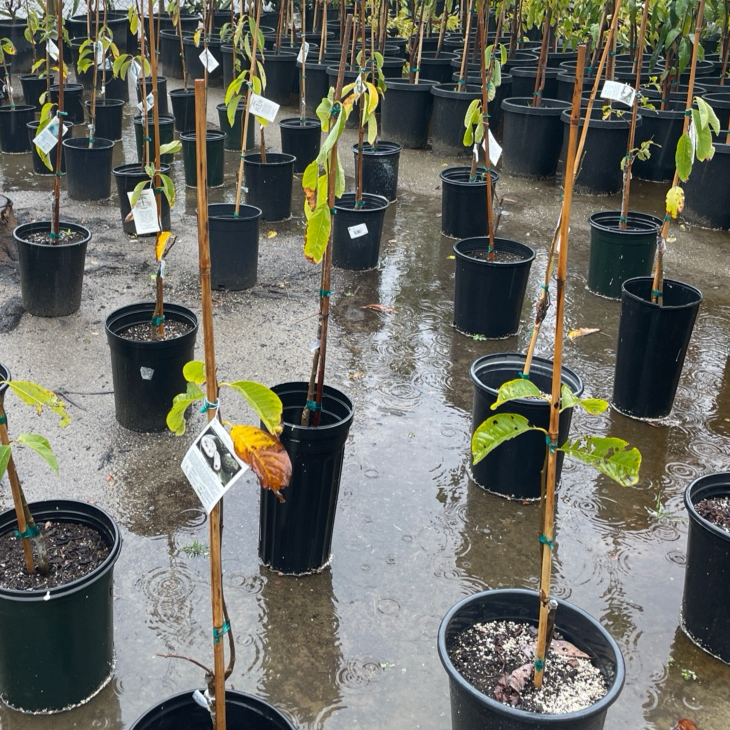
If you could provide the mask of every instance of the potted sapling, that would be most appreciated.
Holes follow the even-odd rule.
[[[3,93],[7,95],[8,105],[0,107],[0,144],[4,154],[17,154],[31,151],[31,143],[28,136],[27,124],[35,118],[36,106],[29,104],[16,105],[13,90],[8,58],[15,55],[16,50],[10,38],[0,38],[0,63],[2,67],[4,77],[3,84]]]
[[[588,436],[562,440],[560,429],[560,412],[579,407],[589,413],[601,413],[609,406],[605,401],[581,398],[562,384],[562,339],[569,222],[580,106],[578,93],[574,100],[561,224],[557,274],[556,321],[552,369],[545,384],[533,378],[517,378],[502,384],[491,414],[478,427],[472,438],[472,452],[475,463],[531,434],[542,441],[544,468],[538,538],[541,554],[539,591],[504,589],[486,591],[467,597],[454,606],[443,619],[437,636],[440,659],[449,676],[452,701],[452,724],[455,729],[496,724],[521,730],[529,728],[603,728],[607,709],[617,700],[624,682],[624,662],[617,644],[601,624],[579,608],[551,595],[552,552],[556,541],[554,522],[559,456],[566,454],[627,486],[637,483],[641,454],[620,438]],[[513,409],[531,401],[542,401],[550,412],[547,428],[538,426]],[[541,702],[541,689],[552,694],[555,701],[549,704]],[[580,668],[571,677],[582,676],[576,686],[564,667]],[[516,642],[503,642],[506,632],[519,637]]]
[[[28,38],[28,30],[34,20],[27,20],[32,15],[38,16],[41,11],[41,6],[32,0],[4,0],[0,13],[0,37],[8,39],[16,49],[16,53],[13,59],[14,70],[18,75],[30,71],[34,59],[33,55],[34,45]]]
[[[16,710],[37,714],[57,713],[86,702],[109,682],[114,665],[113,626],[113,570],[121,549],[121,534],[111,517],[98,507],[86,502],[58,499],[29,503],[26,498],[13,455],[28,448],[41,456],[55,473],[59,472],[57,460],[46,437],[34,432],[12,435],[5,398],[33,407],[39,413],[50,412],[59,418],[61,428],[70,422],[63,402],[52,392],[34,383],[13,379],[7,367],[0,365],[0,478],[7,474],[14,508],[0,514],[0,551],[3,569],[0,579],[0,609],[4,618],[0,625],[0,694],[7,705]],[[27,661],[18,662],[19,655],[28,657]]]
[[[55,27],[55,20],[51,15],[39,14],[39,9],[26,6],[26,28],[24,32],[24,37],[31,47],[32,64],[29,73],[19,75],[24,101],[28,104],[32,104],[39,112],[43,105],[43,94],[48,92],[53,78],[50,72],[50,49],[46,48],[44,53],[39,60],[37,50],[39,41],[47,46],[49,35],[46,29]],[[58,47],[53,41],[55,56],[54,61],[58,60]]]
[[[289,49],[285,48],[286,42],[286,29],[289,4],[288,0],[279,0],[278,17],[275,35],[273,41],[273,53],[267,53],[263,63],[267,80],[266,86],[267,90],[267,98],[280,105],[288,105],[291,97],[297,60],[298,50],[291,44]]]
[[[175,129],[179,132],[186,132],[194,129],[194,90],[188,86],[183,39],[184,30],[182,13],[179,0],[174,0],[167,5],[167,10],[173,30],[160,30],[160,54],[165,74],[172,78],[181,78],[183,82],[183,87],[169,90],[169,95],[172,107],[172,111],[175,121]],[[187,16],[193,19],[197,16]]]

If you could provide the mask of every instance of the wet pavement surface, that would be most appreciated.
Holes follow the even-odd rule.
[[[484,353],[524,352],[561,195],[553,182],[535,183],[502,176],[497,192],[510,200],[499,234],[530,244],[537,250],[519,335],[499,342],[474,340],[453,330],[453,241],[440,234],[440,169],[457,161],[418,150],[402,154],[399,200],[387,210],[379,269],[365,273],[335,272],[328,383],[347,392],[357,408],[346,451],[330,570],[303,578],[280,577],[257,561],[259,489],[251,476],[225,499],[224,583],[239,658],[228,686],[261,696],[279,707],[303,730],[367,727],[449,729],[449,683],[435,651],[438,622],[457,599],[487,587],[537,587],[538,574],[538,507],[499,499],[470,482],[468,474],[471,400],[470,363]],[[49,437],[59,459],[60,477],[48,473],[33,455],[19,454],[18,466],[29,500],[67,497],[91,501],[109,511],[122,526],[124,545],[114,576],[116,669],[111,683],[84,707],[53,717],[27,717],[0,707],[2,730],[69,730],[73,728],[126,729],[146,708],[170,694],[203,684],[202,671],[186,662],[156,656],[176,652],[211,664],[208,560],[184,550],[196,541],[207,544],[207,521],[178,464],[205,417],[195,413],[185,437],[127,432],[115,422],[104,320],[115,307],[153,297],[153,241],[123,235],[115,193],[100,204],[62,200],[64,215],[91,228],[81,311],[63,319],[42,319],[26,314],[0,338],[0,359],[17,378],[33,380],[66,394],[73,423],[64,431],[9,402],[11,433],[34,429]],[[597,418],[576,414],[572,431],[617,435],[638,446],[644,456],[640,483],[626,489],[578,464],[566,462],[557,502],[554,593],[587,610],[607,627],[619,644],[627,664],[626,687],[608,715],[607,729],[667,730],[681,717],[692,717],[702,730],[722,730],[730,726],[730,668],[695,648],[677,626],[684,574],[687,521],[681,495],[693,477],[727,468],[730,451],[730,234],[674,224],[665,273],[701,288],[704,297],[671,419],[647,425],[610,411]],[[307,378],[316,326],[318,271],[304,260],[300,177],[294,182],[294,218],[282,223],[262,223],[258,284],[247,292],[214,294],[216,352],[221,379],[254,379],[269,384]],[[600,328],[600,332],[565,344],[564,361],[582,376],[589,396],[610,398],[620,303],[597,298],[585,291],[590,213],[618,208],[618,198],[576,197],[572,220],[565,329]],[[171,219],[180,239],[170,256],[166,299],[198,309],[195,191],[182,192]],[[32,176],[30,155],[1,158],[0,190],[14,201],[18,223],[49,216],[52,179]],[[634,182],[632,209],[661,215],[666,186]],[[228,152],[225,187],[210,192],[210,202],[234,200],[238,154]],[[130,110],[125,111],[125,139],[115,146],[115,165],[136,160]],[[12,267],[0,267],[0,306],[21,292]],[[235,401],[222,402],[225,418],[255,422]],[[351,132],[347,131],[342,156],[352,183]],[[174,161],[172,175],[179,187],[184,184],[182,160]],[[550,355],[548,326],[536,354]],[[4,481],[0,509],[12,506]],[[267,141],[278,151],[278,133],[272,128]],[[362,308],[379,303],[395,311]]]

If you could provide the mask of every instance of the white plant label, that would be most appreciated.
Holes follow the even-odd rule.
[[[54,117],[50,122],[34,139],[34,143],[38,149],[43,155],[47,155],[56,145],[58,141],[58,128],[59,122],[58,117]],[[65,135],[68,130],[64,125],[63,134]]]
[[[243,477],[249,467],[235,455],[231,438],[220,422],[215,419],[208,423],[193,443],[183,459],[181,468],[208,514],[230,488]]]
[[[601,93],[601,98],[617,101],[625,104],[628,106],[633,106],[636,93],[634,89],[629,85],[618,82],[607,80],[604,83]]]
[[[365,89],[365,84],[363,80],[362,74],[357,76],[355,84],[355,91],[358,95],[364,93]]]
[[[473,149],[473,153],[475,162],[478,162],[479,158],[478,144],[474,142]]]
[[[501,157],[502,152],[502,148],[496,140],[492,134],[491,130],[488,130],[489,159],[491,164],[496,165]]]
[[[302,64],[306,61],[310,48],[310,44],[305,42],[303,46],[301,47],[296,61],[300,64]]]
[[[693,157],[696,154],[697,138],[696,130],[694,124],[694,119],[690,118],[688,129],[688,135],[692,145]]]
[[[134,86],[136,87],[141,67],[136,60],[131,63],[129,69],[129,73],[132,80]]]
[[[103,45],[100,41],[96,41],[94,45],[95,63],[98,68],[103,69],[104,65],[104,50]]]
[[[136,203],[131,210],[137,235],[144,235],[158,232],[160,230],[158,222],[156,203],[154,193],[152,189],[146,188],[141,193]],[[128,192],[127,194],[131,205],[133,192]]]
[[[59,57],[59,50],[57,44],[51,39],[47,39],[47,45],[48,53],[52,59],[57,61]]]
[[[253,93],[251,96],[250,107],[250,112],[257,116],[270,122],[274,121],[279,110],[280,105],[257,94]]]
[[[154,373],[154,369],[149,367],[141,366],[140,369],[140,374],[143,380],[150,381],[152,380]]]
[[[359,238],[368,234],[368,230],[367,225],[363,223],[355,226],[348,227],[348,231],[351,239]]]
[[[219,65],[218,61],[214,57],[206,47],[199,56],[201,62],[206,69],[210,73],[214,71]]]
[[[147,96],[146,101],[147,110],[148,112],[154,107],[154,97],[152,93]],[[144,106],[143,102],[139,102],[137,106],[140,112],[144,113]]]

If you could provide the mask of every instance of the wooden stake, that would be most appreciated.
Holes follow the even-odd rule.
[[[565,284],[567,272],[568,237],[575,168],[578,129],[580,117],[583,76],[585,57],[585,45],[581,44],[578,49],[578,60],[572,105],[561,217],[560,246],[558,254],[556,308],[550,418],[549,423],[546,486],[543,523],[541,527],[540,539],[542,554],[539,597],[540,603],[535,669],[533,681],[537,688],[542,686],[548,628],[554,525],[557,455],[559,423],[562,362],[562,347],[564,327]]]
[[[468,49],[470,38],[470,29],[473,4],[473,0],[469,0],[467,11],[466,25],[464,47],[462,55],[457,91],[466,91],[468,71],[467,63]]]
[[[49,237],[51,244],[57,244],[60,230],[60,183],[62,152],[62,145],[64,129],[64,65],[62,53],[62,45],[59,40],[59,59],[58,63],[59,71],[57,116],[59,120],[58,133],[58,139],[56,147],[56,173],[54,177],[52,233]],[[63,39],[63,0],[57,0],[57,35],[58,39]]]

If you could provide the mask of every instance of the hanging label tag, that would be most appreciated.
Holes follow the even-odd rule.
[[[166,274],[166,260],[162,259],[159,264],[159,269],[158,274],[163,280]]]
[[[158,232],[160,230],[158,221],[156,203],[154,193],[152,189],[146,188],[141,193],[136,203],[131,210],[137,235],[144,235]],[[133,192],[128,192],[127,195],[131,204]]]
[[[231,438],[217,418],[208,423],[194,442],[183,459],[181,466],[184,473],[208,514],[230,488],[243,477],[249,467],[235,455]]]
[[[95,63],[97,67],[103,69],[104,63],[104,50],[103,45],[100,41],[96,41],[94,45]]]
[[[136,86],[141,69],[141,67],[136,60],[131,63],[129,70],[129,74],[131,78],[133,85]]]
[[[628,106],[633,106],[636,93],[634,89],[629,85],[618,82],[607,80],[604,83],[601,93],[601,98],[617,101],[625,104]]]
[[[147,111],[149,112],[154,106],[154,98],[151,92],[147,97],[146,100]],[[144,113],[144,106],[143,102],[139,102],[137,106],[140,112]]]
[[[269,122],[273,122],[279,110],[280,105],[257,94],[253,93],[251,96],[250,107],[250,112],[256,116],[266,120]]]
[[[353,239],[364,236],[368,234],[368,230],[367,225],[363,223],[355,226],[348,227],[348,231],[351,239]]]
[[[103,96],[105,95],[105,85],[103,84],[102,83],[100,91],[100,95]]]
[[[473,154],[475,162],[478,162],[479,158],[478,144],[474,142],[473,149]]]
[[[56,44],[53,39],[47,39],[47,45],[48,53],[52,59],[57,61],[59,57],[59,50]]]
[[[305,62],[309,52],[310,48],[310,44],[305,42],[302,47],[301,46],[297,59],[297,63],[301,64]]]
[[[218,61],[214,57],[206,47],[199,56],[201,62],[209,73],[215,70],[219,65]]]
[[[696,154],[697,136],[693,118],[690,118],[688,129],[688,135],[692,145],[693,158]]]
[[[355,92],[358,94],[362,94],[365,90],[365,86],[362,75],[361,73],[357,78],[355,84]]]
[[[47,155],[56,145],[58,141],[58,127],[59,121],[58,117],[54,117],[44,129],[35,137],[33,141],[37,148],[43,155]],[[63,134],[65,135],[68,130],[64,125]]]
[[[488,148],[489,160],[491,164],[496,165],[501,157],[502,151],[501,147],[492,134],[491,130],[488,130]]]

